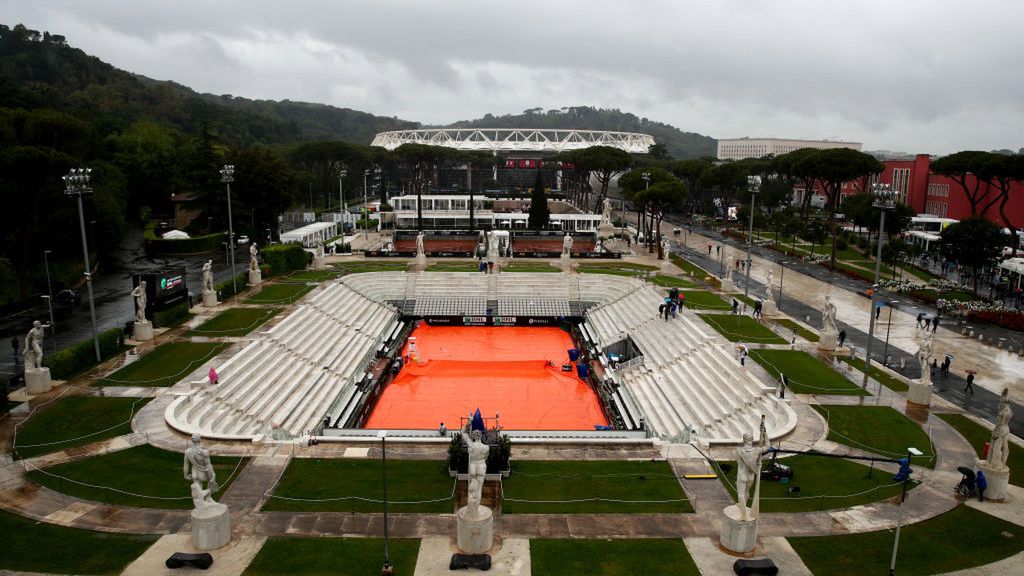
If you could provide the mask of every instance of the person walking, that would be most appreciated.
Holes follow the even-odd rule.
[[[933,319],[932,324],[932,329],[933,333],[937,331],[937,328],[939,324],[939,317],[937,316]]]
[[[924,315],[923,313],[919,313],[916,319],[917,327],[919,330],[922,326],[922,323]]]
[[[738,300],[734,298],[732,301],[732,311],[733,315],[738,313],[739,304]]]
[[[739,353],[739,357],[741,365],[742,366],[746,365],[745,364],[745,359],[747,356],[748,352],[746,348],[747,347],[741,347]]]
[[[978,469],[976,476],[976,485],[978,493],[979,498],[979,502],[984,502],[984,492],[987,487],[987,480],[982,470]]]
[[[974,371],[969,371],[966,380],[966,386],[964,390],[965,393],[970,392],[970,395],[974,393],[973,387],[974,375]]]
[[[846,342],[846,329],[844,329],[839,331],[839,347],[842,348],[843,346],[843,342]]]

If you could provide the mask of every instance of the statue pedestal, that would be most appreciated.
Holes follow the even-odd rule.
[[[52,388],[52,382],[49,368],[44,367],[42,368],[25,368],[25,376],[26,392],[29,394],[39,394],[49,392]]]
[[[485,506],[479,506],[477,517],[469,517],[469,508],[464,506],[457,511],[457,545],[460,550],[469,554],[482,554],[487,552],[491,549],[493,542],[493,513],[491,509]]]
[[[202,296],[202,305],[207,308],[214,307],[218,304],[216,292],[211,290],[204,290]]]
[[[779,316],[779,312],[774,301],[770,300],[763,300],[762,315],[772,317]]]
[[[324,262],[324,257],[314,257],[312,264],[312,269],[321,269],[325,267]]]
[[[721,290],[728,292],[734,290],[733,281],[728,277],[720,279],[721,285]]]
[[[930,400],[932,393],[932,385],[914,381],[909,384],[907,398],[907,402],[915,404],[927,406],[930,405]]]
[[[1009,468],[997,469],[992,469],[987,461],[980,461],[978,466],[984,473],[987,480],[987,486],[984,495],[986,501],[992,501],[1001,502],[1005,501],[1008,491],[1007,487],[1010,474]]]
[[[599,225],[598,228],[598,238],[609,238],[613,237],[617,230],[611,223],[606,222]]]
[[[757,534],[757,518],[741,520],[738,505],[732,505],[724,508],[724,516],[720,534],[720,543],[723,548],[736,553],[748,553],[756,548]]]
[[[257,286],[261,285],[262,279],[262,275],[260,269],[250,269],[248,273],[248,284],[252,286]]]
[[[571,260],[571,255],[563,253],[560,258],[560,268],[563,273],[571,273],[572,269]]]
[[[425,269],[427,265],[426,255],[423,253],[417,253],[415,261],[416,266],[421,270]]]
[[[198,550],[216,550],[228,544],[231,537],[230,518],[227,506],[220,503],[211,503],[199,509],[194,509],[191,513],[191,530],[193,546]]]
[[[820,335],[820,339],[817,346],[819,350],[835,352],[837,345],[837,335],[832,332],[822,332]]]
[[[134,323],[133,336],[133,340],[139,342],[151,340],[154,336],[152,323],[148,321],[137,321]]]

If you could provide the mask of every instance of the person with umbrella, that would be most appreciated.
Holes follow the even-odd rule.
[[[967,373],[966,386],[964,390],[965,394],[969,391],[972,395],[974,392],[972,384],[973,384],[974,378],[976,372],[973,370],[967,370],[966,373]]]

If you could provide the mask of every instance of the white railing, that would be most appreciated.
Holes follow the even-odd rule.
[[[447,147],[462,150],[473,150],[494,152],[507,151],[561,152],[586,148],[599,145],[613,147],[632,153],[646,153],[655,142],[652,136],[642,133],[563,129],[472,128],[402,130],[378,133],[370,145],[392,150],[404,144],[412,143]]]

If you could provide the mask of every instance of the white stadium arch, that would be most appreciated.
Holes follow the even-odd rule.
[[[555,153],[600,145],[614,147],[632,153],[647,153],[650,146],[655,144],[653,136],[641,133],[569,129],[480,128],[441,128],[380,132],[374,138],[370,145],[392,150],[403,144],[410,143],[449,147],[460,150],[497,152],[540,152]]]

